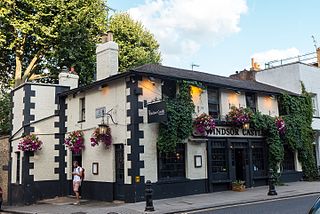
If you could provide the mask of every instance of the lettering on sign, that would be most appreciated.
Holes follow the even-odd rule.
[[[211,134],[207,135],[210,137],[249,137],[264,137],[262,136],[262,132],[261,130],[249,129],[241,129],[234,127],[216,127]]]
[[[148,118],[148,123],[158,123],[165,122],[167,121],[166,104],[163,100],[162,102],[160,102],[148,104],[147,108]]]

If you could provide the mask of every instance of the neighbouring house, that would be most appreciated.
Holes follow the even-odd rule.
[[[320,115],[319,111],[320,101],[320,87],[319,83],[320,77],[320,48],[317,48],[316,53],[312,53],[297,57],[298,58],[292,58],[275,61],[266,64],[266,68],[262,70],[258,69],[254,69],[246,70],[236,73],[238,74],[231,75],[232,78],[245,80],[248,79],[267,84],[290,91],[297,94],[301,94],[302,90],[301,82],[305,87],[306,91],[312,94],[313,116],[312,128],[315,132],[315,139],[314,146],[316,155],[316,159],[318,168],[320,167]]]
[[[2,188],[3,192],[3,199],[4,203],[7,203],[8,189],[8,181],[9,163],[9,136],[1,136],[0,139],[0,181],[0,187]]]
[[[13,129],[10,143],[11,149],[10,199],[14,203],[22,202],[31,203],[43,198],[67,195],[72,194],[71,183],[72,161],[76,159],[85,170],[85,178],[82,189],[83,198],[109,201],[118,200],[133,202],[144,200],[145,181],[151,180],[155,199],[203,193],[230,189],[231,182],[235,180],[245,180],[248,187],[267,185],[268,173],[267,145],[264,137],[259,130],[235,128],[226,125],[225,116],[233,106],[250,108],[272,116],[278,116],[278,108],[277,95],[291,92],[259,82],[240,80],[199,72],[152,64],[144,65],[118,74],[118,45],[109,38],[106,43],[97,45],[97,81],[87,86],[78,87],[78,76],[70,72],[62,72],[59,76],[59,85],[32,83],[25,83],[12,91],[13,115]],[[150,119],[154,112],[164,112],[160,101],[167,97],[174,98],[179,90],[177,81],[200,82],[204,87],[191,86],[192,99],[195,105],[195,117],[203,112],[212,115],[218,123],[214,132],[206,136],[191,136],[182,143],[178,143],[175,152],[164,154],[158,151],[157,142],[159,123],[156,118]],[[17,147],[23,135],[35,134],[43,143],[41,151],[33,152],[21,152]],[[84,149],[77,153],[69,150],[65,145],[65,138],[74,131],[82,131],[84,135]],[[101,144],[95,147],[91,146],[93,135],[99,127],[106,128],[107,124],[112,137],[112,144],[108,148]],[[292,169],[290,174],[283,176],[284,181],[298,180],[302,177],[301,167],[296,153],[291,152],[287,162]]]

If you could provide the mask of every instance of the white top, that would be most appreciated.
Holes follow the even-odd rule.
[[[82,173],[83,169],[79,166],[75,168],[74,169],[74,173],[80,174],[81,171]],[[77,182],[81,182],[81,177],[77,175],[74,175],[73,180],[73,181]]]

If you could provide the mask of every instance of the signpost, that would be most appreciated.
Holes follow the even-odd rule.
[[[166,104],[164,101],[160,101],[162,102],[159,102],[148,104],[147,108],[148,116],[148,123],[159,123],[166,122],[167,120]]]

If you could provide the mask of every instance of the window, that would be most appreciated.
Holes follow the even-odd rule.
[[[208,101],[209,115],[210,115],[215,119],[219,119],[220,114],[219,111],[219,91],[215,89],[208,89]]]
[[[176,85],[176,81],[170,80],[164,80],[162,86],[162,99],[167,98],[175,98],[176,96],[176,89],[177,91]]]
[[[226,172],[228,171],[227,164],[226,153],[226,149],[224,148],[212,148],[212,172],[215,173]]]
[[[262,148],[253,148],[252,150],[252,154],[253,170],[255,172],[265,170],[265,164],[264,153],[264,149]]]
[[[16,153],[16,183],[19,184],[20,182],[20,152],[16,152],[15,155]]]
[[[256,94],[252,93],[246,93],[246,107],[251,109],[254,112],[256,112]]]
[[[79,122],[85,121],[85,98],[83,97],[84,98],[80,98],[80,115]]]
[[[284,154],[283,167],[283,171],[293,171],[295,170],[294,159],[294,153],[288,145],[284,145]]]
[[[318,117],[319,115],[318,109],[317,96],[315,93],[312,97],[312,103],[313,111],[313,115],[314,117]]]
[[[178,143],[176,148],[176,152],[168,153],[164,153],[158,152],[158,175],[159,179],[181,178],[185,178],[185,144],[179,143]]]

